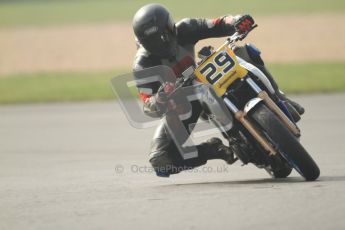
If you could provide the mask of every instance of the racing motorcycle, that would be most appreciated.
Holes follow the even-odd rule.
[[[202,55],[203,59],[197,66],[188,68],[177,81],[175,92],[197,79],[203,85],[207,85],[211,90],[204,92],[205,96],[203,103],[205,110],[213,111],[209,115],[209,119],[221,130],[224,137],[230,141],[229,148],[234,148],[236,156],[243,164],[251,163],[260,168],[264,168],[273,178],[286,178],[294,168],[298,173],[308,181],[316,180],[320,174],[318,166],[299,141],[301,135],[300,130],[287,107],[286,103],[277,97],[275,91],[266,75],[255,66],[236,55],[234,51],[236,42],[243,40],[257,25],[253,26],[247,33],[241,34],[237,32],[227,39],[224,44],[214,51],[210,49]],[[226,112],[217,113],[220,105],[224,107]],[[236,136],[235,144],[230,144]],[[223,128],[230,123],[230,128]],[[224,122],[226,119],[231,122]]]

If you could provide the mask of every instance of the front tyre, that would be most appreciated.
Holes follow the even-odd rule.
[[[249,115],[259,126],[264,132],[272,140],[273,144],[278,150],[281,155],[308,181],[312,181],[317,179],[320,175],[320,171],[317,165],[308,153],[293,134],[292,134],[279,118],[270,110],[269,110],[265,104],[258,104]]]
[[[292,171],[292,168],[288,165],[282,165],[284,166],[277,168],[279,169],[272,169],[270,168],[265,170],[274,178],[279,179],[288,177]]]

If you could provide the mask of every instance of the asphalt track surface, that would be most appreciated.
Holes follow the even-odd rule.
[[[321,168],[321,176],[317,182],[306,182],[295,172],[287,179],[277,180],[271,179],[266,172],[251,166],[241,167],[240,162],[228,167],[220,160],[211,161],[197,172],[185,172],[169,178],[158,178],[151,172],[147,159],[148,146],[153,133],[153,129],[138,130],[131,127],[116,102],[40,105],[0,106],[0,229],[181,229],[345,229],[345,150],[344,146],[345,128],[345,94],[327,95],[299,96],[294,98],[306,106],[307,111],[300,125],[303,131],[302,141]]]

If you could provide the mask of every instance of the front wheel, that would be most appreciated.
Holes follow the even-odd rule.
[[[281,120],[270,110],[269,110],[265,104],[258,104],[249,115],[259,126],[268,137],[274,146],[283,157],[288,161],[290,165],[294,168],[308,181],[312,181],[317,179],[320,175],[320,171],[317,165],[308,153],[293,134],[292,134]]]
[[[284,178],[288,177],[292,171],[292,170],[291,166],[286,163],[285,164],[281,163],[284,164],[279,166],[281,167],[274,169],[270,168],[266,168],[266,170],[272,177],[277,179]]]

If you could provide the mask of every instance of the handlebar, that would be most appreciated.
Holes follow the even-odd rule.
[[[254,24],[246,33],[242,34],[241,35],[238,31],[234,33],[231,37],[228,38],[229,43],[233,43],[238,41],[242,41],[249,33],[250,32],[258,26],[257,24]]]

